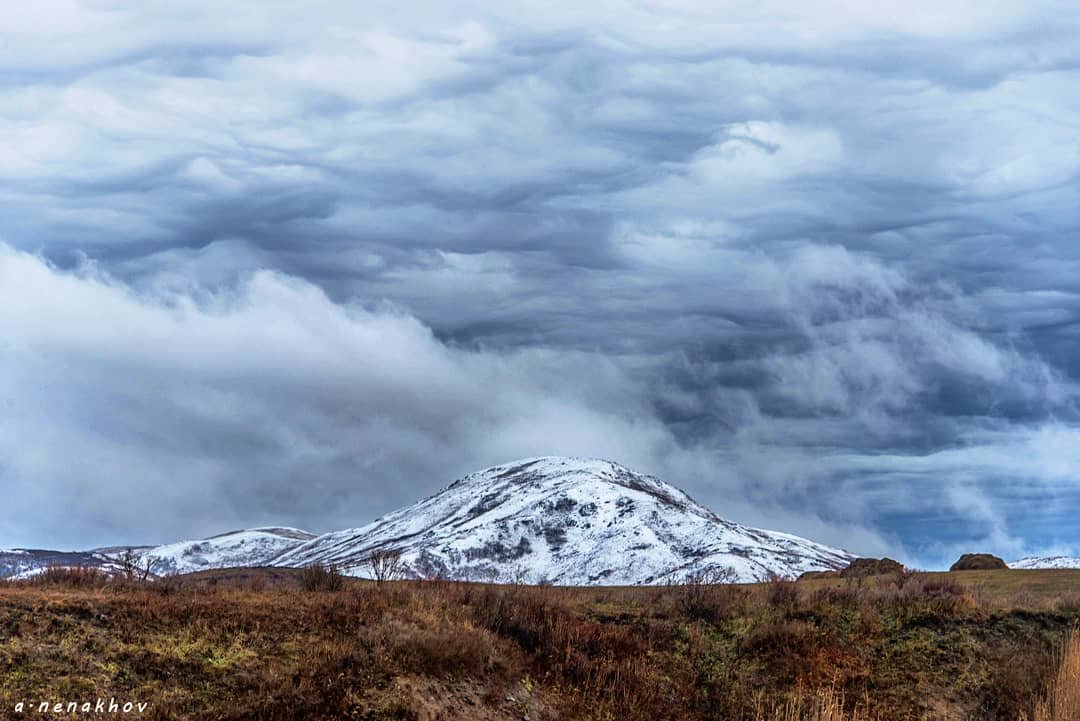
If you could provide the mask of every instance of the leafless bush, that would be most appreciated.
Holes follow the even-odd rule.
[[[370,569],[377,584],[381,585],[385,582],[400,579],[403,575],[405,569],[400,550],[384,548],[373,550],[364,561]]]
[[[149,578],[153,565],[154,561],[153,557],[149,555],[143,557],[136,553],[133,548],[128,548],[117,560],[120,567],[120,572],[124,580],[144,582]]]
[[[675,592],[676,604],[680,611],[690,617],[713,623],[730,615],[743,604],[746,595],[744,591],[731,585],[738,577],[732,568],[711,568],[689,572],[671,584]]]
[[[340,591],[344,586],[344,579],[339,570],[333,565],[327,566],[316,563],[303,568],[302,581],[303,590],[314,592],[319,591]]]
[[[70,588],[90,588],[103,586],[110,580],[107,574],[97,568],[85,566],[50,566],[38,575],[31,579],[30,583],[34,585],[59,586]]]

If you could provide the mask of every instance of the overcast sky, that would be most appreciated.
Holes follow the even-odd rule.
[[[1075,2],[920,1],[895,4],[856,2],[454,2],[42,0],[0,8],[0,546],[70,547],[168,541],[272,522],[322,531],[363,524],[470,471],[528,455],[603,456],[674,482],[725,517],[931,568],[965,551],[1080,554],[1080,43],[1080,11]]]

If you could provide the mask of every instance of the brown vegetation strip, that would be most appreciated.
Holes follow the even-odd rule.
[[[1060,721],[1076,701],[1076,642],[1064,659],[1053,696],[1048,697],[1062,640],[1080,617],[1080,604],[1061,589],[1036,593],[978,571],[954,575],[900,575],[849,582],[774,583],[751,587],[694,585],[648,589],[572,589],[488,586],[443,582],[373,584],[281,569],[267,572],[239,571],[142,584],[108,582],[96,576],[56,573],[36,584],[0,588],[0,702],[5,713],[20,699],[134,698],[151,703],[151,719],[522,719],[719,720],[734,721],[977,719]]]

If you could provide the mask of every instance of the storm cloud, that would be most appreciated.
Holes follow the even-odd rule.
[[[310,3],[160,4],[50,0],[0,12],[0,480],[6,491],[0,545],[70,546],[168,540],[269,522],[321,530],[361,524],[470,470],[532,454],[605,456],[675,482],[726,517],[930,566],[963,549],[1015,556],[1050,550],[1080,553],[1074,515],[1080,504],[1077,330],[1080,316],[1080,94],[1080,14],[1071,3],[914,3],[895,13],[861,3],[750,3],[514,4]]]

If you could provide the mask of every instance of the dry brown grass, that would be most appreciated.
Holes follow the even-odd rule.
[[[780,706],[760,714],[754,721],[869,721],[858,706],[848,712],[843,694],[831,685],[812,691],[803,691]]]
[[[97,568],[85,567],[50,566],[38,575],[23,583],[26,585],[44,587],[93,588],[103,587],[112,582],[110,576]]]
[[[1039,595],[1037,608],[1008,608],[1006,598],[1021,589],[979,591],[949,575],[868,579],[858,585],[775,582],[753,586],[692,585],[644,589],[572,589],[477,585],[440,581],[374,584],[345,579],[330,585],[308,583],[314,572],[269,569],[221,572],[168,579],[167,583],[93,583],[62,574],[0,588],[0,710],[17,699],[122,696],[150,701],[152,719],[249,719],[299,721],[305,719],[544,719],[652,721],[910,721],[941,718],[1010,721],[1032,716],[1053,675],[1055,647],[1080,615],[1073,605]],[[1044,708],[1052,713],[1063,702],[1054,697]],[[1068,655],[1075,675],[1076,638]]]
[[[1080,632],[1073,630],[1069,635],[1064,646],[1057,674],[1054,678],[1052,687],[1046,699],[1038,704],[1034,717],[1036,721],[1077,721],[1080,717]]]

